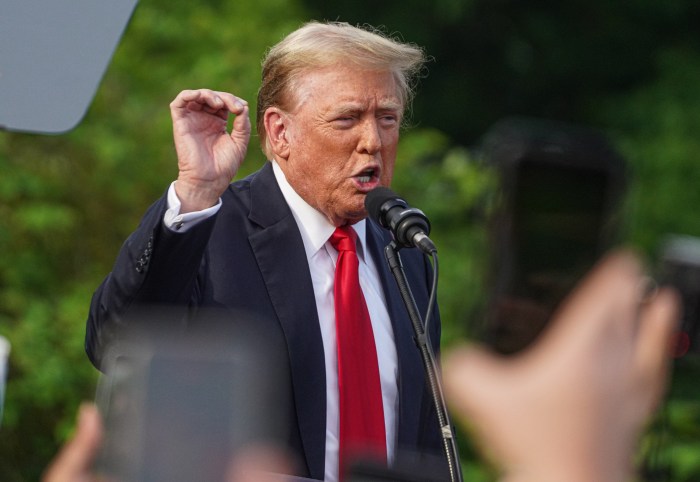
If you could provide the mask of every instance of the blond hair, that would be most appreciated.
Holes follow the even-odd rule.
[[[313,21],[305,24],[269,49],[262,62],[262,81],[257,100],[257,128],[262,149],[269,158],[271,154],[264,125],[264,113],[269,108],[275,106],[285,110],[290,110],[296,82],[305,73],[310,70],[332,66],[341,63],[350,62],[363,69],[392,72],[397,84],[399,97],[404,108],[409,105],[413,97],[416,80],[426,60],[426,56],[420,47],[391,38],[380,31],[368,26],[360,28],[343,22],[334,22],[322,23]]]

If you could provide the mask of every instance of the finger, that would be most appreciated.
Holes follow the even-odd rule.
[[[80,480],[88,475],[102,439],[102,427],[99,413],[93,404],[82,404],[78,413],[78,422],[76,432],[72,439],[63,447],[46,472],[43,478],[44,482],[60,482],[70,480]]]
[[[198,89],[194,90],[185,90],[181,91],[171,103],[171,108],[183,108],[187,106],[191,102],[201,103],[200,99],[205,96],[205,89]]]
[[[237,140],[244,142],[247,142],[250,137],[251,129],[251,124],[249,114],[249,108],[246,104],[242,110],[240,114],[235,117],[232,127],[231,136],[232,139]]]
[[[225,109],[227,106],[220,93],[207,89],[199,89],[195,90],[182,90],[171,104],[171,109],[181,109],[186,108],[192,110],[204,110],[210,113],[218,113],[221,109]]]
[[[503,381],[499,362],[493,354],[478,346],[469,346],[454,349],[443,356],[442,372],[446,396],[449,402],[464,416],[473,418],[478,417],[481,407],[499,399],[498,394],[492,392],[499,387],[494,387],[492,381],[497,380]]]
[[[217,91],[213,93],[220,98],[224,104],[227,109],[232,113],[238,115],[244,113],[244,108],[248,107],[248,102],[243,99],[232,94],[227,92],[221,92]]]
[[[640,371],[642,385],[648,385],[655,386],[660,395],[661,390],[664,385],[672,353],[671,343],[678,328],[678,322],[680,314],[680,302],[678,294],[670,289],[662,289],[658,293],[640,313],[638,339],[636,353],[637,366]]]
[[[202,109],[212,114],[217,114],[221,111],[226,109],[225,101],[215,92],[207,89],[203,89],[198,92],[198,96],[186,105],[189,107],[196,109],[196,106],[201,105]]]

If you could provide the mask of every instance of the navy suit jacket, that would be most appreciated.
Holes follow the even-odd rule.
[[[222,196],[223,205],[216,215],[184,233],[175,233],[164,227],[162,222],[167,203],[165,196],[148,209],[137,230],[125,241],[111,272],[94,294],[87,323],[86,350],[93,364],[99,368],[113,333],[130,308],[141,304],[226,307],[253,312],[270,321],[268,330],[280,332],[287,345],[289,382],[284,389],[289,390],[291,427],[289,446],[299,457],[302,466],[298,475],[319,479],[324,476],[326,403],[324,354],[311,277],[300,232],[293,216],[275,180],[271,164],[267,163],[260,171],[231,185]],[[414,341],[413,328],[397,287],[384,259],[383,249],[391,240],[390,234],[375,223],[367,220],[367,247],[378,268],[392,323],[398,356],[399,400],[397,451],[441,456],[442,448],[438,422],[426,384],[422,359]],[[404,268],[420,314],[427,309],[432,272],[429,263],[417,249],[400,251]],[[436,354],[439,346],[439,317],[436,309],[431,337]]]

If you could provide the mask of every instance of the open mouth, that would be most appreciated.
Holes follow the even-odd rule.
[[[360,173],[357,177],[358,181],[361,183],[367,183],[375,179],[375,176],[377,172],[374,168],[368,168]]]

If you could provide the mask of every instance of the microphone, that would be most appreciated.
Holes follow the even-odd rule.
[[[428,236],[430,232],[430,224],[425,214],[419,209],[409,207],[406,201],[401,198],[391,190],[385,187],[378,187],[369,192],[365,199],[365,207],[371,219],[375,221],[385,228],[391,231],[398,245],[407,248],[416,247],[430,255],[438,251]]]

